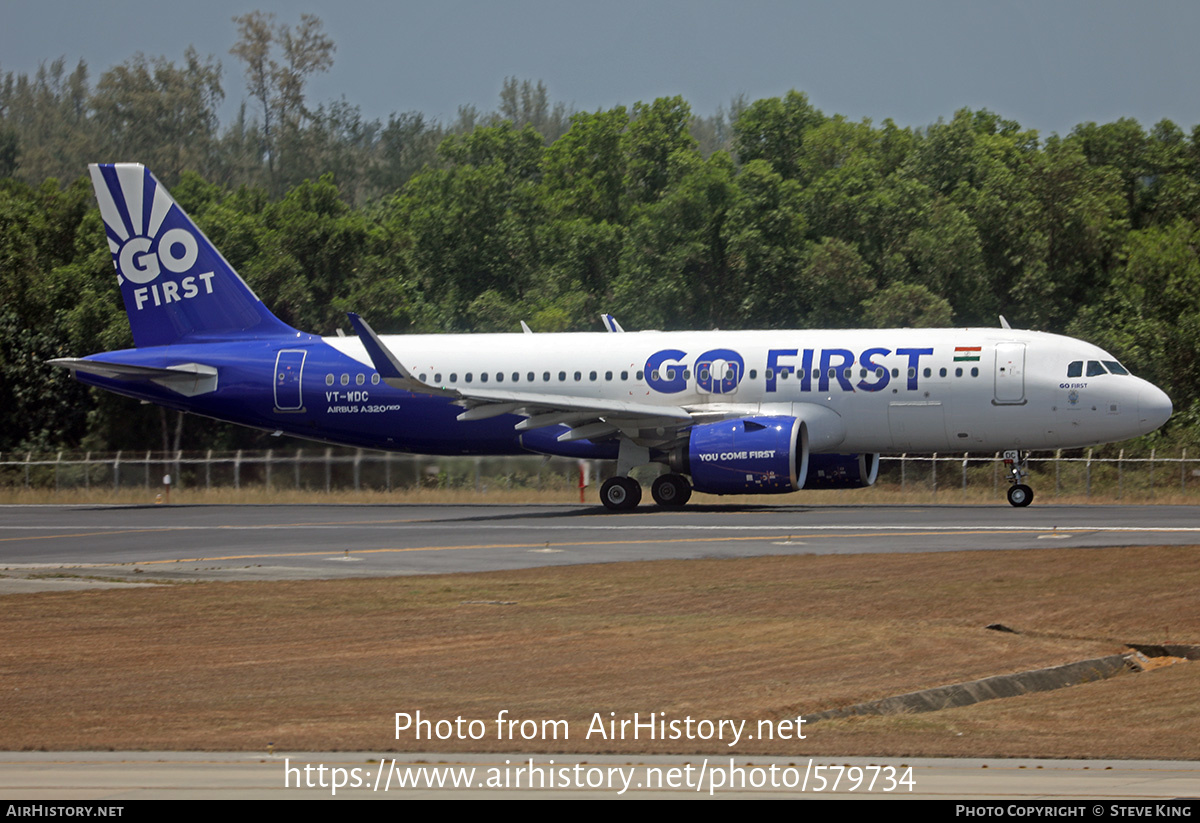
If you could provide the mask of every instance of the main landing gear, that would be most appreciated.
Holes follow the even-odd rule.
[[[1030,487],[1022,482],[1028,475],[1019,452],[1016,450],[1004,451],[1003,457],[1009,480],[1011,485],[1007,493],[1008,502],[1015,507],[1026,507],[1034,500],[1034,492]]]
[[[602,486],[600,492],[601,501],[606,508],[613,511],[626,511],[634,509],[640,503],[642,492],[640,484],[630,477],[616,476],[605,481]]]
[[[637,507],[641,500],[642,492],[640,484],[629,476],[615,476],[604,482],[600,491],[600,498],[605,507],[613,511],[628,511]],[[680,508],[690,499],[692,488],[688,480],[680,474],[666,474],[656,478],[651,487],[652,496],[658,505],[665,508]]]
[[[666,474],[658,477],[654,480],[651,489],[653,497],[657,504],[665,508],[678,508],[684,506],[690,498],[692,488],[689,482],[684,476],[676,474]]]

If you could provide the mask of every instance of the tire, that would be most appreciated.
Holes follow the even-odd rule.
[[[1011,486],[1007,493],[1008,502],[1015,507],[1027,507],[1033,500],[1034,496],[1034,492],[1029,486],[1022,484]]]
[[[677,474],[668,474],[657,477],[651,487],[652,496],[658,505],[665,508],[679,508],[685,505],[690,498],[692,490],[691,486],[687,479]]]
[[[612,511],[627,511],[636,508],[641,498],[641,487],[637,482],[628,477],[612,477],[602,485],[600,493],[601,501],[605,507]]]

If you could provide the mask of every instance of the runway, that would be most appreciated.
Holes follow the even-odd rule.
[[[1108,547],[1127,545],[1190,545],[1200,543],[1200,506],[1036,506],[1018,510],[1004,505],[838,506],[697,506],[671,512],[645,506],[632,514],[612,514],[594,505],[478,505],[0,506],[0,567],[10,579],[61,568],[93,569],[92,574],[121,578],[304,579],[469,572],[585,563],[794,554],[863,553]]]
[[[375,753],[121,752],[0,752],[0,799],[7,801],[89,801],[115,806],[137,800],[362,799],[681,799],[686,797],[732,799],[916,799],[994,803],[988,816],[999,816],[1001,804],[1008,816],[1040,817],[1050,797],[1079,809],[1072,816],[1149,816],[1166,801],[1195,796],[1200,782],[1200,765],[1191,761],[883,758],[711,757],[603,755],[485,755],[433,753]],[[829,777],[799,781],[813,767],[825,770]],[[886,782],[889,772],[911,778],[904,784]],[[412,782],[401,786],[401,775]]]

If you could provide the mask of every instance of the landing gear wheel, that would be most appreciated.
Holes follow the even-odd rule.
[[[1018,484],[1009,488],[1007,494],[1008,502],[1015,507],[1027,507],[1033,500],[1034,496],[1034,492],[1029,486],[1022,484]]]
[[[600,493],[601,501],[606,508],[613,511],[625,511],[635,509],[640,502],[642,493],[640,485],[633,478],[617,476],[609,479],[602,485]]]
[[[658,505],[667,508],[678,508],[684,506],[690,498],[692,490],[690,484],[686,478],[677,474],[665,474],[656,478],[651,486],[652,496]]]

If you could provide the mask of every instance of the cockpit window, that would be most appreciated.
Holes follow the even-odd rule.
[[[1103,365],[1097,361],[1087,361],[1087,377],[1102,375],[1107,373]]]
[[[1082,376],[1083,361],[1074,361],[1069,364],[1067,372],[1067,378],[1077,378]]]
[[[1116,361],[1102,361],[1104,364],[1112,374],[1123,375],[1127,375],[1129,374],[1128,370]]]

